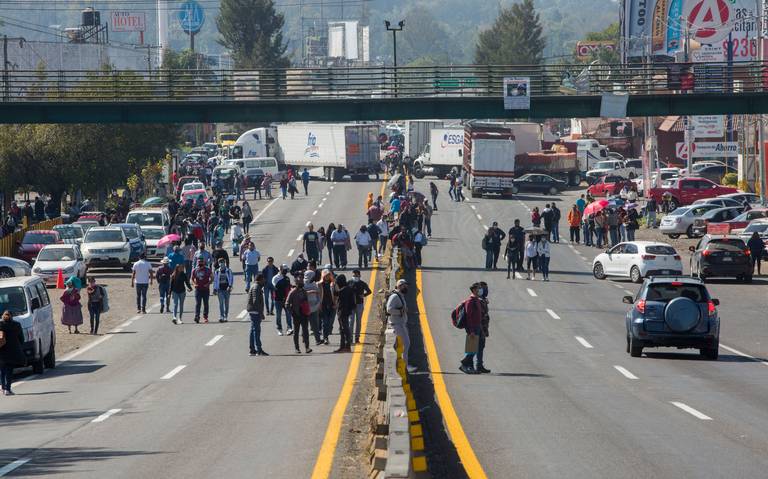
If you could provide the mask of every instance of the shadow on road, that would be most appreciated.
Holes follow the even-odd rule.
[[[691,361],[698,361],[711,362],[692,350],[689,353],[682,352],[678,353],[666,352],[644,352],[648,359],[686,360]],[[720,354],[717,361],[719,362],[736,363],[753,363],[768,362],[768,359],[757,357],[753,358],[730,354]]]
[[[90,462],[111,460],[116,458],[134,456],[164,454],[164,452],[136,451],[120,451],[103,448],[65,447],[63,448],[42,448],[33,450],[25,449],[0,449],[0,462],[6,464],[18,459],[32,456],[29,461],[16,471],[15,475],[22,477],[58,475],[69,474],[77,475],[85,470],[85,465]]]

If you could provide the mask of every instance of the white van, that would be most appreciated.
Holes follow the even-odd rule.
[[[20,323],[22,327],[24,340],[22,347],[26,357],[27,366],[31,366],[35,375],[43,372],[44,367],[51,369],[56,367],[55,348],[55,331],[53,319],[53,309],[43,280],[38,277],[19,277],[0,280],[0,313],[8,310],[13,315],[13,319]]]
[[[171,224],[170,215],[167,209],[163,207],[164,208],[144,208],[132,210],[129,212],[124,223],[136,224],[142,227],[146,227],[150,226],[163,228],[167,235],[170,230]],[[194,183],[189,183],[183,187],[189,185],[194,185]]]
[[[254,170],[261,170],[265,174],[270,173],[275,180],[280,179],[282,174],[277,159],[273,157],[260,157],[258,158],[247,158],[231,160],[226,160],[224,165],[236,165],[239,169],[242,176],[246,177],[253,176],[248,174]]]

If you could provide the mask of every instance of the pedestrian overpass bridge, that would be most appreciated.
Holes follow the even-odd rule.
[[[768,69],[764,62],[741,63],[586,65],[383,67],[267,69],[243,71],[184,70],[126,71],[8,71],[3,73],[0,106],[0,123],[175,123],[220,122],[358,121],[386,119],[537,118],[599,117],[604,94],[624,94],[628,95],[627,116],[738,114],[768,113]],[[504,77],[529,78],[530,110],[504,110],[503,95]]]

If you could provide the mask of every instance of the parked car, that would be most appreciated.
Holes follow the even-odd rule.
[[[696,246],[690,246],[691,255],[690,266],[692,276],[697,277],[703,281],[712,277],[734,277],[745,282],[752,282],[753,269],[750,258],[750,252],[745,242],[737,236],[731,235],[724,236],[718,235],[705,235]]]
[[[192,182],[200,182],[200,179],[196,176],[183,176],[177,180],[176,187],[176,196],[179,197],[185,184]]]
[[[654,277],[645,280],[636,298],[624,295],[623,302],[632,305],[625,317],[627,352],[633,357],[640,357],[644,348],[654,347],[699,348],[700,355],[709,360],[717,360],[719,352],[719,342],[720,322],[717,308],[719,300],[711,297],[702,281],[693,278],[673,277]]]
[[[760,196],[753,193],[743,193],[736,193],[721,195],[718,197],[722,198],[729,198],[734,200],[742,204],[746,201],[750,204],[760,205],[761,201]]]
[[[94,227],[86,232],[82,245],[81,250],[88,268],[101,267],[122,267],[127,270],[131,268],[131,246],[127,237],[121,228],[113,226],[106,227]]]
[[[720,208],[718,205],[710,204],[697,204],[678,208],[661,218],[659,229],[661,233],[666,235],[673,239],[678,238],[681,234],[685,234],[689,238],[694,238],[693,226],[694,220],[709,211]]]
[[[170,215],[167,209],[163,207],[164,208],[142,208],[133,210],[128,213],[125,220],[125,224],[135,224],[142,228],[142,230],[147,227],[161,227],[167,234],[170,230],[171,222]]]
[[[42,374],[45,367],[52,369],[56,367],[55,345],[56,339],[53,318],[53,309],[45,286],[41,279],[33,276],[27,276],[0,280],[0,311],[8,310],[22,327],[24,340],[22,347],[26,360],[25,366],[31,366],[34,374]]]
[[[681,177],[674,180],[667,180],[669,183],[663,183],[661,187],[650,189],[650,196],[659,204],[661,204],[664,193],[670,193],[671,197],[671,205],[675,208],[685,205],[691,204],[697,200],[708,198],[713,198],[721,195],[739,192],[736,188],[721,186],[705,178],[693,177]]]
[[[722,197],[716,197],[714,198],[699,199],[693,202],[694,205],[701,204],[710,204],[717,205],[721,207],[737,207],[743,210],[744,208],[743,202],[736,201],[735,199]]]
[[[708,211],[699,217],[694,219],[692,227],[692,232],[694,237],[700,237],[706,234],[710,223],[723,223],[738,216],[741,212],[741,207],[727,207],[725,208],[718,208]]]
[[[669,244],[646,241],[623,242],[594,257],[592,269],[594,277],[601,280],[609,276],[617,276],[630,278],[634,283],[640,283],[644,277],[656,275],[682,275],[682,265],[681,258],[673,247]]]
[[[635,183],[639,196],[644,196],[644,192],[645,180],[644,175],[639,175],[638,177],[633,179],[633,183]],[[662,181],[670,179],[675,178],[680,175],[676,172],[670,171],[666,171],[662,170],[659,174]],[[651,188],[656,183],[657,173],[652,173],[650,181],[651,181]]]
[[[181,191],[182,194],[187,191],[196,190],[200,189],[205,190],[206,188],[205,184],[199,181],[192,181],[194,182],[189,182],[183,185]]]
[[[26,232],[22,240],[18,245],[17,253],[19,258],[28,262],[31,266],[39,252],[45,245],[52,244],[63,243],[58,232],[53,230],[33,230]]]
[[[592,169],[586,172],[587,179],[596,179],[608,175],[617,176],[626,179],[632,179],[641,174],[642,174],[642,163],[633,162],[631,167],[625,161],[612,159],[600,161],[594,164]]]
[[[22,276],[27,276],[31,275],[31,267],[28,262],[16,258],[6,257],[0,257],[0,279],[3,279]]]
[[[516,194],[521,191],[544,193],[552,194],[553,195],[565,190],[567,186],[567,182],[562,181],[545,174],[525,174],[518,178],[513,180],[512,193]]]
[[[729,224],[731,230],[740,229],[744,228],[752,222],[753,220],[768,217],[768,209],[753,209],[742,213],[738,216],[725,222]]]
[[[632,181],[624,178],[612,175],[608,175],[598,179],[596,183],[592,184],[586,191],[593,197],[618,195],[625,185],[630,186],[632,185]]]
[[[122,223],[118,224],[111,224],[110,226],[118,227],[122,229],[128,239],[131,249],[130,261],[134,262],[138,261],[141,254],[146,254],[146,248],[145,237],[140,226],[132,223]]]
[[[73,275],[85,282],[87,268],[82,254],[78,245],[66,244],[58,244],[56,245],[47,245],[40,251],[32,268],[32,274],[40,278],[47,284],[53,283],[55,285],[58,275],[60,269],[66,279]]]
[[[146,250],[146,255],[148,259],[162,259],[165,255],[166,247],[158,249],[157,245],[160,239],[164,237],[167,233],[162,227],[154,226],[149,226],[147,227],[142,227],[141,230],[145,238]]]
[[[734,232],[732,233],[738,235],[746,244],[754,233],[758,233],[759,237],[765,242],[768,241],[768,219],[760,218],[749,223],[745,228],[741,229],[738,233]],[[762,257],[764,258],[768,257],[768,253],[764,247]]]
[[[53,230],[58,232],[60,237],[65,244],[80,244],[84,235],[84,230],[81,224],[64,224],[60,225],[54,225]]]
[[[704,161],[695,162],[690,169],[690,176],[699,176],[698,172],[705,168],[712,166],[726,166],[724,162],[716,160],[708,160]],[[688,168],[684,168],[680,171],[685,175],[689,174]]]

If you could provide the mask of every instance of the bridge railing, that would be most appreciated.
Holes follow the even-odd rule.
[[[406,67],[297,68],[223,71],[201,70],[113,71],[9,71],[2,76],[2,102],[55,101],[99,102],[104,101],[247,101],[285,99],[318,99],[420,97],[501,97],[504,77],[524,77],[529,79],[531,96],[596,95],[606,92],[625,92],[633,95],[754,92],[768,90],[768,64],[755,62],[729,65],[725,63],[625,65],[564,65],[505,66],[489,65]]]

